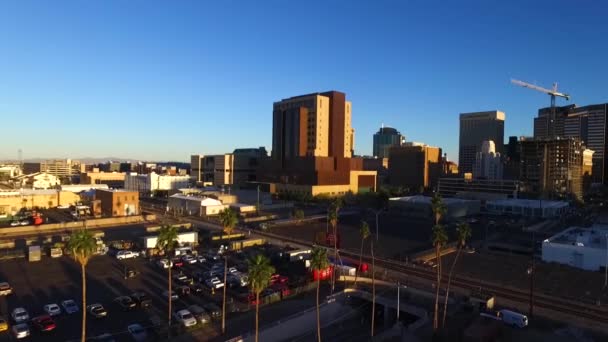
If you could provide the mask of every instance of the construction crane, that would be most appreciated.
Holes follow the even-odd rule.
[[[527,88],[539,91],[544,93],[550,95],[551,99],[551,108],[555,108],[555,100],[556,96],[565,98],[566,100],[570,100],[570,95],[563,93],[557,92],[557,83],[553,83],[553,88],[552,90],[541,87],[525,82],[519,80],[511,79],[511,83]]]

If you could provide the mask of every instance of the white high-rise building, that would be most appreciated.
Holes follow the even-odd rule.
[[[503,179],[503,166],[500,153],[496,152],[495,142],[491,140],[487,140],[482,143],[481,151],[476,153],[475,163],[473,170],[473,178],[494,179]]]
[[[130,173],[125,176],[125,190],[136,191],[143,193],[150,193],[158,190],[162,191],[177,190],[181,188],[186,188],[190,187],[190,176],[186,175],[183,176],[159,175],[153,172],[148,174],[144,174]]]

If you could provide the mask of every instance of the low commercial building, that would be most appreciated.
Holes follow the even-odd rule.
[[[608,266],[608,226],[602,225],[595,225],[590,228],[572,227],[543,241],[542,246],[542,260],[546,262],[555,262],[590,271],[597,271]]]
[[[128,216],[140,214],[139,205],[139,196],[138,192],[133,191],[110,189],[97,189],[95,192],[95,198],[100,201],[102,215],[110,217],[119,216]]]
[[[48,173],[40,172],[28,174],[21,175],[12,179],[11,182],[14,188],[41,189],[51,189],[61,184],[59,177],[53,175]]]
[[[84,192],[88,192],[92,190],[97,190],[99,189],[104,190],[108,190],[109,186],[106,184],[78,184],[74,185],[61,185],[60,188],[63,191],[68,191],[79,194],[79,193]]]
[[[569,207],[569,203],[565,201],[537,200],[522,199],[503,199],[499,200],[486,201],[486,207],[487,212],[495,214],[508,214],[526,217],[558,218],[567,211]]]
[[[217,215],[223,210],[229,206],[216,199],[210,197],[196,196],[190,195],[174,194],[169,197],[167,208],[168,212],[174,213],[203,216],[202,217]]]
[[[395,214],[410,217],[433,219],[433,215],[431,203],[432,197],[428,196],[417,195],[415,196],[389,198],[389,210]],[[456,219],[472,215],[477,215],[480,211],[480,201],[474,200],[467,200],[452,198],[443,198],[443,202],[447,209],[447,211],[443,218],[450,219]]]
[[[80,196],[70,191],[62,191],[53,189],[45,190],[20,189],[18,190],[0,190],[0,216],[7,215],[13,215],[20,211],[23,208],[27,209],[42,208],[52,208],[58,206],[63,206],[75,204],[80,200]]]
[[[144,195],[149,195],[157,191],[177,191],[181,188],[188,188],[190,185],[190,176],[180,176],[160,175],[154,172],[147,174],[130,173],[125,176],[125,190],[134,191]]]
[[[0,166],[0,181],[7,181],[10,179],[18,176],[21,175],[21,167],[17,165],[3,165],[5,166]]]
[[[80,174],[80,184],[107,184],[111,188],[119,189],[124,188],[125,180],[126,173],[122,172],[85,172]]]

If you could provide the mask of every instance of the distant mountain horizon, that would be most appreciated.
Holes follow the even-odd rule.
[[[154,160],[147,160],[130,158],[110,157],[104,157],[98,158],[94,157],[72,158],[41,158],[37,157],[35,158],[25,158],[22,162],[41,162],[47,160],[62,160],[69,159],[73,160],[78,161],[85,164],[95,164],[104,163],[109,161],[118,162],[130,162],[135,163],[140,162],[163,163],[161,164],[170,163],[190,163],[186,161],[168,160],[170,161]],[[5,160],[0,160],[0,162],[18,162],[18,160],[12,159],[3,159]]]

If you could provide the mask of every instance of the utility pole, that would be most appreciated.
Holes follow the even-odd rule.
[[[532,250],[531,257],[532,255],[531,265],[528,270],[528,273],[530,277],[530,284],[529,305],[529,318],[533,318],[534,300],[534,284],[535,262],[534,252],[535,244],[535,233],[536,232],[532,231]]]
[[[400,284],[398,281],[397,286],[397,321],[399,321],[400,315]]]
[[[606,254],[605,273],[605,279],[604,288],[607,288],[608,286],[608,234],[605,234],[606,242]]]

